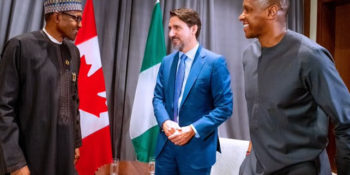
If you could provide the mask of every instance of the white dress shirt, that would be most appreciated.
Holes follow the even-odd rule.
[[[185,73],[183,82],[182,87],[180,94],[180,96],[178,102],[178,109],[180,112],[181,103],[183,96],[184,91],[187,81],[191,68],[199,46],[199,43],[197,43],[192,49],[185,53],[181,52],[179,52],[179,56],[177,70],[179,66],[181,60],[180,59],[183,54],[184,54],[188,57],[187,58],[185,61]],[[195,137],[198,138],[200,137],[195,128],[191,123],[191,126],[195,133],[196,134]],[[177,117],[179,117],[178,115]],[[179,121],[178,119],[177,121]]]

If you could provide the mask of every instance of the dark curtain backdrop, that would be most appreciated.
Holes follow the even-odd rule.
[[[141,65],[152,11],[155,0],[94,0],[95,14],[103,67],[106,84],[114,157],[118,157],[122,160],[131,160],[135,158],[134,152],[129,135],[129,128],[130,116],[139,72]],[[244,94],[243,71],[241,57],[243,51],[251,41],[245,39],[242,24],[238,21],[238,17],[242,10],[242,0],[160,0],[163,16],[163,22],[167,48],[167,52],[170,53],[171,49],[167,35],[168,30],[167,26],[169,18],[169,11],[175,8],[186,7],[194,9],[199,13],[202,21],[202,29],[199,41],[203,46],[226,57],[232,80],[232,87],[234,94],[234,113],[230,119],[220,126],[219,131],[220,137],[249,140],[249,134],[248,121]],[[0,52],[8,39],[26,32],[43,29],[43,9],[42,4],[43,0],[0,0]],[[291,0],[291,6],[288,18],[288,27],[298,32],[303,33],[303,0]]]

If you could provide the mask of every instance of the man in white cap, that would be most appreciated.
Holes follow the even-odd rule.
[[[1,55],[0,64],[0,167],[1,174],[9,173],[13,175],[70,175],[77,174],[74,165],[79,157],[79,149],[81,142],[80,121],[78,108],[77,75],[79,71],[80,57],[79,51],[74,44],[64,39],[74,40],[81,25],[82,13],[81,0],[45,0],[44,5],[46,25],[43,30],[24,34],[13,38],[7,42]]]

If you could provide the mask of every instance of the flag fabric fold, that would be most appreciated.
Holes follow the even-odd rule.
[[[78,92],[80,100],[79,108],[81,121],[82,143],[82,147],[80,147],[80,158],[75,166],[79,175],[93,175],[99,167],[112,162],[112,151],[110,131],[108,112],[106,98],[105,82],[103,75],[101,60],[95,21],[94,9],[92,0],[87,0],[85,6],[83,13],[82,27],[78,32],[75,43],[80,51],[81,61],[80,69],[78,79]]]
[[[153,157],[155,149],[156,141],[158,135],[159,129],[154,115],[152,102],[154,89],[158,72],[162,58],[165,56],[166,52],[164,35],[162,19],[162,15],[159,2],[158,0],[154,6],[145,49],[141,70],[139,76],[135,94],[130,123],[130,135],[135,151],[138,160],[144,162],[149,162]]]

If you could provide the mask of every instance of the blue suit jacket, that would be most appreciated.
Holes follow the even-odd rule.
[[[230,85],[230,75],[228,71],[224,57],[218,55],[199,46],[188,77],[180,107],[179,116],[179,126],[186,126],[192,124],[195,128],[200,136],[199,138],[193,137],[188,143],[183,146],[182,155],[188,157],[186,163],[190,163],[193,168],[204,168],[213,165],[216,159],[216,150],[220,150],[218,139],[217,127],[232,115],[233,97]],[[159,155],[168,139],[161,129],[162,124],[167,120],[171,120],[173,113],[173,101],[175,82],[175,78],[179,56],[179,52],[176,52],[164,57],[159,70],[154,95],[153,103],[155,116],[160,127],[155,156]]]

